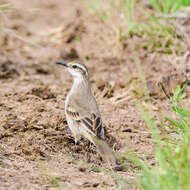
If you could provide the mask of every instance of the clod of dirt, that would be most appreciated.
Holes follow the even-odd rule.
[[[0,79],[5,79],[14,78],[19,76],[19,72],[15,69],[15,64],[12,63],[14,62],[7,60],[9,61],[6,61],[0,64]]]
[[[99,185],[99,183],[95,183],[91,186],[94,187],[98,187]]]
[[[132,129],[130,128],[126,128],[128,129],[123,129],[122,132],[126,132],[131,133],[132,131]]]
[[[126,168],[124,166],[120,165],[116,166],[112,169],[115,171],[126,171]]]
[[[70,23],[65,26],[61,26],[57,28],[52,29],[44,34],[46,35],[48,40],[59,43],[72,43],[76,38],[80,38],[82,33],[85,31],[85,28],[82,20],[78,19],[76,19],[76,20]]]
[[[112,97],[113,97],[114,92],[114,88],[108,83],[104,83],[103,85],[102,83],[98,85],[98,89],[103,92],[101,92],[103,98],[108,98],[108,99]]]
[[[159,81],[147,81],[147,86],[149,93],[150,96],[154,97],[158,97],[162,99],[168,97],[173,96],[173,91],[177,86],[178,85],[182,85],[186,83],[187,85],[189,82],[189,81],[185,75],[183,74],[185,73],[174,73],[164,76],[163,75]]]
[[[71,48],[70,52],[65,51],[61,51],[61,57],[64,59],[78,59],[79,57],[77,50],[75,48]]]
[[[44,64],[42,64],[38,65],[40,64],[36,65],[36,71],[38,74],[42,74],[46,75],[50,74],[50,68]]]
[[[121,147],[121,143],[112,135],[108,132],[107,131],[107,127],[104,127],[105,131],[105,134],[106,140],[111,147],[114,147],[114,150],[119,150]],[[110,127],[109,125],[108,127]]]
[[[6,122],[6,126],[8,130],[9,128],[10,132],[19,131],[26,131],[27,130],[26,125],[27,127],[27,122],[26,121],[22,121],[22,120],[17,119],[15,120],[9,120]]]
[[[39,88],[33,88],[31,92],[28,94],[31,94],[39,97],[45,100],[45,99],[49,99],[56,98],[56,95],[55,94],[51,92],[51,90],[45,87],[41,87]]]
[[[82,167],[80,167],[78,168],[80,172],[85,172],[86,170],[86,168]]]

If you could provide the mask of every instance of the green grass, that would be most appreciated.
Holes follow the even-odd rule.
[[[125,2],[126,10],[126,14],[127,18],[128,26],[127,36],[136,35],[140,37],[146,38],[146,40],[141,43],[141,47],[145,48],[149,51],[152,52],[159,51],[157,52],[168,53],[172,54],[174,49],[178,55],[181,51],[182,34],[179,33],[181,32],[177,32],[175,22],[174,20],[170,20],[165,18],[160,18],[156,16],[156,12],[155,10],[153,15],[153,12],[143,7],[143,4],[139,3],[134,3],[137,1],[127,0]],[[141,17],[141,21],[135,21],[139,19],[132,19],[135,18],[135,13],[136,11],[141,12],[142,16]],[[164,1],[160,1],[158,2],[162,2]]]
[[[182,5],[182,0],[165,0],[161,1],[157,0],[150,0],[150,2],[154,8],[158,11],[162,13],[171,13],[175,12],[180,9],[180,8]]]
[[[64,185],[66,184],[61,182],[63,181],[58,177],[56,175],[56,171],[55,171],[51,168],[49,167],[47,162],[45,161],[39,161],[38,163],[40,178],[41,176],[41,182],[45,184],[45,182],[46,184],[48,180],[52,186],[55,190],[59,190],[63,189],[63,183]],[[67,189],[66,187],[65,189]]]
[[[6,3],[2,4],[0,4],[0,12],[8,12],[14,10],[16,10],[10,5],[12,4]]]
[[[184,109],[181,105],[181,101],[187,96],[184,92],[185,85],[181,87],[179,85],[174,92],[172,97],[168,101],[170,102],[171,108],[175,114],[177,119],[174,119],[167,117],[165,122],[161,121],[162,125],[160,130],[155,123],[154,115],[152,110],[144,107],[140,103],[137,103],[137,106],[141,114],[141,115],[152,134],[153,140],[155,144],[155,151],[154,156],[158,165],[152,166],[145,160],[143,161],[134,154],[131,158],[131,161],[135,163],[140,169],[140,173],[137,176],[138,185],[139,189],[148,190],[186,190],[190,189],[190,140],[190,110]],[[166,126],[172,129],[172,133],[167,133]]]
[[[154,113],[151,109],[151,102],[148,95],[146,88],[146,82],[142,75],[140,77],[144,85],[144,92],[146,104],[150,105],[150,106],[143,107],[140,101],[136,104],[145,122],[152,134],[155,150],[154,156],[156,160],[156,166],[151,166],[146,160],[142,160],[132,153],[132,155],[126,155],[127,159],[131,159],[132,162],[140,168],[139,173],[136,178],[138,182],[139,189],[148,190],[190,190],[190,117],[190,111],[182,105],[183,99],[187,96],[184,92],[185,85],[176,87],[172,97],[168,97],[168,102],[171,106],[171,109],[175,115],[175,119],[165,115],[164,118],[160,118],[161,128],[156,125]],[[153,8],[150,10],[143,5],[143,1],[127,0],[123,1],[117,0],[117,6],[113,6],[113,1],[106,1],[106,7],[103,1],[94,1],[93,0],[87,2],[96,4],[90,7],[94,15],[101,15],[100,18],[107,26],[112,20],[112,23],[118,31],[117,39],[113,34],[109,39],[115,38],[115,47],[118,43],[121,44],[127,39],[134,35],[144,39],[138,46],[145,48],[150,52],[172,53],[175,52],[179,56],[184,51],[185,37],[177,29],[177,25],[175,19],[165,17],[161,18],[156,15],[163,14],[171,14],[175,13],[185,6],[190,6],[190,0],[151,0],[149,1]],[[117,178],[118,184],[122,184],[123,180]],[[137,12],[141,14],[141,18],[138,18]],[[137,68],[140,64],[137,59],[137,61]],[[117,20],[117,24],[113,22]],[[169,128],[170,133],[167,132]],[[122,189],[120,186],[118,189]]]
[[[139,111],[147,126],[151,132],[152,136],[152,141],[154,142],[155,150],[153,156],[156,161],[156,165],[152,166],[149,161],[144,158],[140,158],[132,151],[129,152],[130,147],[127,147],[128,152],[122,156],[129,160],[136,166],[140,169],[137,171],[134,170],[136,177],[135,181],[124,181],[123,179],[113,176],[118,180],[118,184],[130,184],[139,189],[144,190],[190,190],[190,123],[190,111],[182,105],[187,101],[185,92],[186,84],[177,87],[173,93],[174,96],[168,97],[168,102],[175,116],[174,118],[169,117],[165,114],[164,118],[160,117],[161,126],[157,126],[155,120],[155,116],[151,104],[151,100],[147,93],[145,93],[147,90],[146,83],[141,67],[140,62],[141,61],[137,59],[136,61],[139,72],[139,77],[143,83],[144,88],[142,90],[145,98],[146,106],[141,103],[142,99],[137,98],[137,107]],[[124,189],[122,186],[117,189]],[[138,56],[134,54],[134,58]],[[170,130],[168,133],[168,128]],[[129,171],[129,168],[126,169]]]
[[[101,31],[101,34],[105,40],[105,43],[108,44],[112,42],[113,48],[113,54],[119,57],[122,53],[122,45],[125,41],[127,39],[134,35],[142,38],[142,42],[137,47],[146,48],[149,52],[153,52],[157,51],[163,53],[168,53],[170,54],[174,52],[178,55],[180,55],[183,49],[183,45],[185,40],[183,34],[177,30],[177,27],[175,19],[165,17],[161,17],[159,13],[167,14],[170,13],[174,13],[178,10],[184,6],[188,6],[190,1],[174,0],[150,0],[150,4],[154,7],[154,10],[151,10],[144,6],[143,1],[129,0],[122,1],[122,0],[115,1],[113,0],[107,1],[94,0],[90,1],[86,1],[86,4],[91,13],[97,16],[100,20],[104,22],[105,27],[110,26],[108,29],[111,36],[105,36]]]
[[[188,100],[184,91],[187,85],[178,86],[173,93],[174,96],[168,97],[168,102],[175,116],[172,118],[165,115],[164,118],[160,117],[161,126],[157,126],[156,122],[156,118],[152,109],[151,100],[147,93],[145,93],[147,90],[146,83],[141,67],[140,62],[141,61],[137,59],[136,61],[139,72],[139,77],[144,84],[142,89],[145,99],[137,98],[137,107],[140,113],[152,135],[152,140],[154,143],[155,150],[152,156],[153,156],[156,162],[156,165],[152,166],[146,158],[140,158],[129,148],[131,147],[126,147],[127,151],[124,155],[118,155],[118,157],[124,160],[124,164],[128,172],[133,169],[134,174],[136,177],[134,181],[128,179],[120,176],[116,173],[107,172],[107,175],[110,175],[116,179],[118,185],[116,189],[125,189],[125,184],[130,185],[142,190],[190,190],[190,122],[190,111],[182,105]],[[134,165],[139,170],[132,168],[128,168],[129,159]],[[145,106],[140,102],[145,101],[146,102]],[[138,56],[134,54],[134,58]]]
[[[131,160],[139,169],[135,182],[130,181],[120,177],[118,174],[112,175],[118,182],[118,189],[124,189],[125,186],[121,184],[130,184],[137,187],[142,190],[190,190],[190,125],[190,110],[185,109],[181,107],[181,102],[184,98],[186,96],[184,92],[184,86],[178,86],[174,92],[174,95],[170,99],[171,108],[176,115],[176,119],[171,119],[171,118],[161,122],[162,124],[161,129],[157,127],[155,121],[153,112],[148,106],[144,107],[140,103],[137,103],[137,107],[141,115],[152,134],[152,138],[155,145],[155,149],[154,156],[156,160],[156,166],[150,165],[146,159],[140,159],[133,151],[130,155],[126,152],[126,158]],[[172,134],[170,131],[169,135],[165,126],[172,128]],[[108,172],[109,176],[111,174]],[[129,149],[129,147],[126,148]]]
[[[159,12],[167,14],[172,13],[174,13],[184,6],[189,6],[190,4],[190,0],[150,0],[150,2],[155,9]]]
[[[172,98],[167,96],[171,109],[175,113],[176,119],[166,116],[164,121],[161,117],[160,119],[161,127],[158,127],[155,122],[155,118],[154,113],[151,109],[151,103],[149,97],[147,103],[149,106],[143,107],[141,103],[137,101],[137,105],[139,112],[140,110],[141,115],[152,134],[153,141],[155,144],[155,149],[154,156],[156,160],[156,166],[151,166],[148,161],[144,160],[143,161],[134,154],[131,158],[131,161],[135,163],[140,169],[140,174],[137,175],[138,185],[139,189],[148,190],[174,190],[186,190],[190,189],[190,183],[189,179],[190,175],[190,116],[190,110],[183,108],[182,102],[186,100],[186,95],[184,91],[187,84],[183,84],[182,86],[178,86],[173,93]],[[141,69],[140,61],[137,59],[136,61],[139,72],[140,78],[144,85],[143,91],[146,96],[147,92],[146,83],[143,73]],[[168,128],[170,129],[170,133],[168,133]],[[164,93],[166,89],[162,89]]]
[[[169,125],[173,126],[182,133],[173,133],[176,135],[174,136],[166,133],[161,135],[159,134],[158,129],[155,124],[150,113],[148,114],[141,106],[140,108],[142,115],[146,123],[149,127],[152,132],[154,140],[156,145],[155,158],[158,163],[158,167],[153,167],[147,164],[138,164],[141,168],[141,174],[138,178],[140,188],[146,190],[174,190],[172,189],[181,190],[186,190],[190,189],[190,183],[189,179],[190,175],[190,140],[189,142],[190,136],[190,111],[189,111],[177,106],[172,106],[172,108],[178,117],[178,121],[171,119]],[[174,97],[178,94],[179,86],[174,93]],[[183,128],[180,127],[183,126]]]

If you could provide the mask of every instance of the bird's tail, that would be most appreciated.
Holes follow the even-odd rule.
[[[112,150],[106,142],[107,141],[105,141],[101,139],[96,136],[96,138],[94,135],[93,140],[93,142],[97,148],[104,159],[110,164],[115,165],[117,161],[115,156]]]

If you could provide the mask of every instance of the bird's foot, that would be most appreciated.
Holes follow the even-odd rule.
[[[74,150],[72,150],[71,154],[71,158],[75,160],[78,160],[78,156],[76,155],[76,151]]]
[[[92,145],[90,141],[88,144],[88,148],[86,154],[86,160],[88,163],[91,162],[90,156],[91,150],[91,145]]]
[[[76,142],[74,147],[71,153],[71,158],[75,160],[78,160],[79,159],[77,155],[76,155],[78,151],[78,146],[77,148],[78,142]]]
[[[86,154],[86,160],[89,164],[91,160],[90,158],[90,155],[89,150]]]

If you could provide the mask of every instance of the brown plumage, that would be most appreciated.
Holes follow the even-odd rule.
[[[102,155],[108,162],[115,163],[115,158],[113,152],[104,139],[105,139],[104,134],[104,130],[101,117],[97,103],[91,89],[87,67],[85,65],[77,63],[65,63],[59,62],[58,64],[63,64],[72,75],[74,80],[72,87],[69,93],[66,98],[65,107],[65,111],[67,122],[75,138],[75,142],[79,141],[81,136],[83,136],[86,138],[96,146]]]

